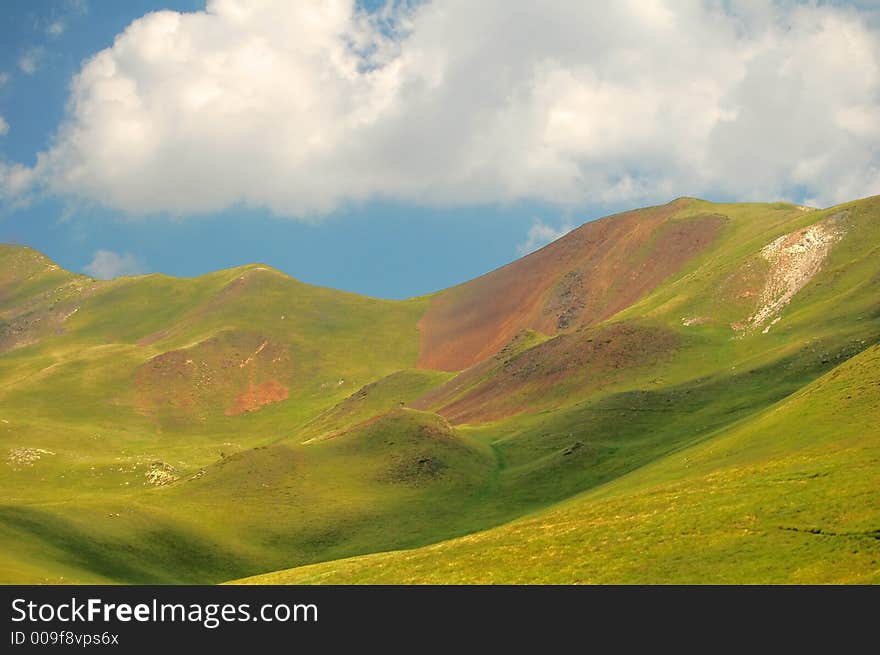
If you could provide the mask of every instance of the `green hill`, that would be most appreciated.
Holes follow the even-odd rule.
[[[549,509],[499,528],[415,550],[376,554],[260,576],[242,582],[275,584],[350,583],[515,583],[880,583],[880,431],[875,422],[880,403],[880,347],[873,346],[779,403],[725,430],[703,443],[673,453],[639,470]]]
[[[766,582],[876,580],[879,517],[870,493],[877,490],[878,344],[880,332],[880,197],[821,210],[785,204],[716,204],[688,198],[591,222],[535,253],[459,287],[406,301],[380,300],[303,284],[265,265],[250,265],[185,280],[156,274],[103,282],[63,271],[30,248],[0,246],[0,493],[0,583],[57,582],[215,583],[298,566],[268,579],[288,581]],[[493,566],[476,565],[491,549]]]

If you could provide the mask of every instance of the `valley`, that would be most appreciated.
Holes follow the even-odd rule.
[[[307,285],[261,263],[189,279],[154,274],[101,281],[65,271],[36,251],[15,245],[0,248],[0,583],[507,583],[878,582],[880,573],[880,252],[880,196],[820,210],[783,203],[718,204],[689,197],[587,223],[530,255],[457,287],[397,302]]]

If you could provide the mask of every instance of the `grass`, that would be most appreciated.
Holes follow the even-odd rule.
[[[243,582],[274,584],[349,583],[657,583],[880,583],[880,504],[876,491],[880,482],[880,434],[875,419],[880,402],[880,349],[876,346],[841,365],[797,393],[703,443],[681,450],[548,510],[495,529],[411,551],[384,553],[268,574]]]
[[[880,324],[880,199],[873,198],[827,210],[807,212],[791,205],[720,205],[697,200],[681,201],[676,220],[716,213],[727,217],[719,240],[646,296],[601,324],[551,337],[532,328],[521,332],[493,359],[460,374],[415,368],[422,344],[417,324],[436,297],[386,301],[305,285],[263,265],[250,265],[187,280],[154,275],[99,282],[67,273],[30,249],[0,247],[0,317],[8,341],[0,341],[0,453],[11,458],[0,466],[0,582],[213,583],[297,567],[260,580],[306,582],[876,582],[877,481],[878,351]],[[778,236],[845,211],[847,232],[814,280],[798,293],[768,334],[730,329],[753,313],[755,298],[741,292],[761,282],[760,248]],[[228,416],[243,391],[270,382],[285,387],[288,398]],[[178,480],[162,488],[148,485],[146,475],[160,461]],[[28,465],[11,462],[24,448],[46,451]]]

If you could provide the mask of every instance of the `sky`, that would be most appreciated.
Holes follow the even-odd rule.
[[[720,201],[787,201],[821,207],[880,193],[880,3],[741,0],[623,0],[616,2],[493,0],[362,1],[208,0],[4,0],[0,14],[0,242],[33,246],[70,270],[103,278],[151,272],[188,276],[252,262],[266,263],[306,282],[392,299],[420,295],[463,282],[534,250],[588,220],[689,195]]]

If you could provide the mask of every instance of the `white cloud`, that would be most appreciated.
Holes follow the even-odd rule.
[[[558,228],[536,219],[530,228],[527,234],[526,240],[517,246],[517,252],[521,255],[526,255],[563,236],[572,230],[573,226],[569,223],[565,223]]]
[[[32,47],[23,53],[18,60],[18,66],[21,71],[28,75],[33,75],[41,67],[45,60],[47,54],[45,49],[41,47]]]
[[[52,22],[46,27],[46,34],[51,37],[57,37],[63,34],[66,28],[66,25],[64,21],[59,19]]]
[[[6,135],[9,131],[9,123],[5,120],[3,116],[0,116],[0,136]]]
[[[1,88],[7,84],[10,79],[10,75],[8,73],[4,72],[0,72],[0,88]]]
[[[118,254],[108,250],[97,250],[90,263],[83,267],[84,272],[97,279],[110,279],[125,275],[135,275],[144,273],[145,269],[135,256],[129,253]]]
[[[35,185],[37,173],[35,169],[16,163],[10,164],[0,161],[0,199],[8,200],[14,203],[25,201]]]
[[[351,1],[315,2],[212,0],[202,12],[159,11],[136,20],[106,49],[86,62],[72,84],[69,113],[50,150],[38,155],[33,178],[49,191],[136,213],[167,212],[182,214],[214,211],[236,204],[265,206],[284,216],[309,217],[373,197],[428,204],[489,203],[533,199],[566,205],[642,204],[683,195],[726,196],[744,199],[810,198],[822,205],[880,192],[880,138],[874,120],[880,109],[880,28],[869,10],[817,3],[629,0],[614,3],[438,0],[430,3],[395,3],[376,16],[358,12]]]

